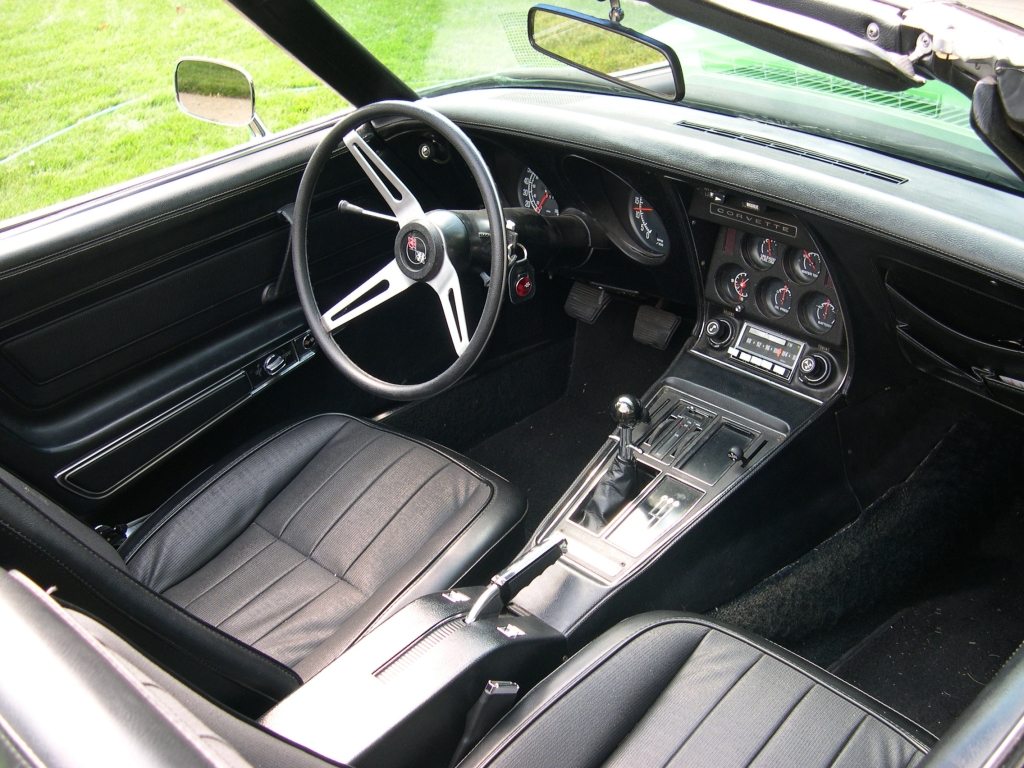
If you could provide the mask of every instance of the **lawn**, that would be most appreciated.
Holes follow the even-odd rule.
[[[4,32],[0,47],[4,64],[0,77],[0,220],[56,203],[248,141],[248,129],[209,125],[180,113],[173,98],[173,70],[178,57],[189,55],[230,60],[246,69],[255,80],[258,114],[273,133],[344,109],[345,101],[262,35],[223,0],[59,0],[41,3],[0,0]],[[525,16],[529,0],[418,0],[321,0],[325,8],[413,88],[544,60],[525,45]],[[608,8],[591,0],[573,0],[568,4],[599,15]],[[636,7],[627,22],[640,20],[654,11]]]

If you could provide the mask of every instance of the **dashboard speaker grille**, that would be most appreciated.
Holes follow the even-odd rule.
[[[907,182],[906,178],[891,174],[792,145],[761,137],[684,121],[680,121],[677,125],[710,134],[737,140],[785,152],[803,157],[894,184],[901,184]]]

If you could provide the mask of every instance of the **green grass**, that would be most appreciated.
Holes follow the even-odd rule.
[[[0,0],[4,32],[0,45],[0,215],[0,221],[249,141],[249,130],[208,124],[180,113],[174,101],[173,71],[179,56],[201,56],[228,60],[247,70],[255,80],[258,114],[273,133],[341,110],[346,103],[221,0],[52,0],[42,3]],[[533,3],[528,0],[383,0],[322,0],[323,7],[410,85],[419,89],[447,81],[544,61],[537,53],[510,44],[507,28],[517,31],[525,44],[526,11]],[[626,23],[640,28],[663,17],[628,0]],[[572,0],[566,4],[600,16],[608,7],[588,0]]]
[[[298,124],[343,108],[343,101],[220,0],[196,0],[121,2],[56,0],[49,3],[26,3],[15,0],[0,0],[5,36],[0,46],[5,64],[0,75],[0,220],[245,142],[250,137],[246,128],[227,128],[201,122],[181,113],[174,102],[173,73],[176,61],[182,54],[229,58],[250,72],[257,84],[257,111],[272,129]]]

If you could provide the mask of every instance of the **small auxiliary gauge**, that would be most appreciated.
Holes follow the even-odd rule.
[[[727,264],[722,267],[717,274],[716,281],[719,293],[726,301],[733,303],[743,303],[749,298],[751,287],[751,278],[746,268],[733,264]]]
[[[824,334],[831,330],[837,321],[837,309],[832,299],[823,294],[815,292],[805,297],[801,304],[801,320],[806,329],[817,334]]]
[[[743,253],[745,261],[752,267],[758,270],[767,270],[775,265],[783,250],[782,244],[776,239],[747,234],[743,239]]]
[[[822,270],[822,257],[818,252],[806,249],[792,248],[787,252],[785,263],[786,270],[790,277],[799,283],[806,284],[812,283],[820,277]]]
[[[777,279],[773,278],[762,282],[759,291],[759,295],[761,307],[769,316],[782,317],[788,314],[792,307],[793,293],[789,284]]]

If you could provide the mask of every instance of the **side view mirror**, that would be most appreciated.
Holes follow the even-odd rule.
[[[684,93],[683,73],[678,58],[669,46],[612,21],[606,21],[570,10],[546,5],[531,7],[528,16],[528,34],[531,45],[540,52],[563,63],[609,81],[658,98],[674,101],[682,100]]]
[[[175,69],[174,84],[177,104],[183,112],[202,120],[226,126],[248,126],[254,137],[266,136],[266,127],[255,113],[255,91],[252,78],[242,69],[230,64],[210,59],[187,57],[179,60]]]

